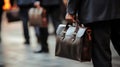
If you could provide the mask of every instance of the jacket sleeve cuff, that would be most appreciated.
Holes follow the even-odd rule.
[[[76,13],[76,11],[71,9],[67,9],[67,13],[72,14],[70,15],[75,15]]]
[[[77,9],[76,5],[77,6],[76,4],[77,0],[68,0],[67,10],[67,14],[68,13],[72,15],[75,15],[76,13],[76,7]]]

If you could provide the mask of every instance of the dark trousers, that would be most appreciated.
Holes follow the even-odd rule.
[[[47,28],[42,28],[41,26],[40,31],[40,38],[41,46],[43,51],[48,51],[48,45],[47,41],[48,37],[48,28],[46,27]]]
[[[115,49],[119,55],[120,57],[120,19],[118,20],[116,20],[112,22],[111,27],[111,40]]]
[[[20,13],[21,19],[23,23],[23,31],[25,40],[28,41],[29,39],[29,35],[28,22],[28,12],[29,8],[20,8]]]
[[[55,29],[54,33],[56,33],[56,30],[59,24],[61,24],[61,20],[60,15],[61,15],[60,6],[58,5],[54,5],[50,6],[44,6],[44,8],[45,8],[47,12],[46,11],[47,15],[47,19],[49,19],[49,17],[50,17],[54,27],[54,31]]]
[[[92,56],[93,66],[96,67],[112,67],[111,61],[111,57],[110,42],[110,38],[111,26],[110,28],[111,23],[108,21],[104,21],[102,22],[97,22],[90,24],[90,26],[92,29]]]

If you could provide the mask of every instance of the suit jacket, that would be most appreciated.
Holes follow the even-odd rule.
[[[41,2],[41,5],[46,6],[51,6],[56,5],[60,5],[60,1],[62,0],[37,0]]]
[[[75,14],[78,13],[78,17],[82,24],[83,23],[90,23],[94,22],[101,21],[109,20],[116,19],[120,18],[120,0],[68,0],[68,3],[67,12],[71,14]]]
[[[17,4],[20,6],[24,6],[23,5],[25,6],[33,4],[36,0],[17,0]]]

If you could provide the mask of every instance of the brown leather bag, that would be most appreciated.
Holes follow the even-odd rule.
[[[67,25],[62,25],[64,24],[59,25],[58,29],[57,30],[57,40],[56,38],[57,42],[56,40],[57,44],[56,42],[55,54],[56,56],[61,57],[67,58],[75,60],[82,62],[89,61],[91,61],[91,40],[92,42],[91,35],[91,29],[84,27],[82,27],[77,24],[77,26],[74,26],[68,23]]]
[[[46,27],[48,26],[47,19],[45,13],[46,15],[45,10],[45,9],[41,7],[39,8],[30,8],[28,15],[29,13],[29,25],[32,26]]]

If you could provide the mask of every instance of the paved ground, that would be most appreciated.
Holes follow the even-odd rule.
[[[22,22],[20,21],[12,23],[8,23],[5,18],[6,17],[3,17],[4,21],[3,19],[2,34],[2,42],[0,46],[2,46],[3,52],[2,50],[3,55],[1,56],[0,54],[0,61],[2,64],[2,58],[4,61],[4,63],[6,67],[93,67],[92,64],[92,62],[89,62],[83,63],[71,60],[63,58],[56,57],[54,56],[55,44],[55,37],[54,35],[50,35],[48,39],[49,46],[50,52],[49,54],[44,53],[38,54],[33,53],[33,51],[37,50],[41,47],[39,46],[38,45],[38,44],[36,40],[34,31],[33,27],[30,27],[29,29],[30,33],[30,37],[31,45],[29,46],[24,45],[23,43],[24,41],[22,29]],[[120,67],[120,58],[113,48],[112,46],[111,46],[113,61],[112,60],[113,64],[113,67]],[[51,24],[49,26],[49,32],[51,33],[53,32],[53,28]]]

